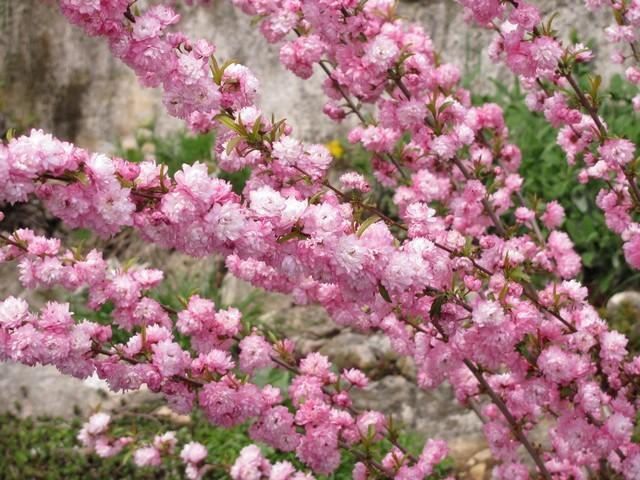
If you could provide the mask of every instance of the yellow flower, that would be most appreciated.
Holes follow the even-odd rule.
[[[326,144],[326,146],[330,152],[332,156],[338,159],[341,158],[344,153],[344,150],[340,141],[336,139]]]

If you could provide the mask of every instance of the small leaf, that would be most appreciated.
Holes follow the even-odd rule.
[[[359,239],[369,227],[375,223],[381,220],[380,216],[375,215],[368,217],[360,226],[355,234]]]
[[[310,197],[308,201],[309,205],[313,205],[318,203],[319,201],[326,192],[325,190],[321,190],[315,194],[311,197]]]
[[[272,344],[277,344],[279,340],[278,339],[272,331],[268,331],[267,334],[267,335],[269,339]]]
[[[262,122],[261,118],[258,118],[255,123],[254,122],[253,128],[251,133],[253,138],[257,140],[259,139],[260,131],[262,127]]]
[[[526,282],[530,282],[531,281],[530,276],[526,273],[524,271],[521,267],[520,267],[513,269],[510,273],[510,278],[518,282],[522,281]]]
[[[383,299],[388,303],[393,303],[388,291],[387,290],[381,282],[378,282],[378,290]]]
[[[82,172],[74,172],[73,175],[74,179],[78,181],[80,183],[85,186],[88,186],[90,183],[89,179],[86,173]]]
[[[261,14],[252,17],[250,22],[252,27],[256,26],[259,23],[268,16],[265,14]]]
[[[282,244],[294,239],[306,240],[309,236],[299,231],[293,231],[289,233],[282,236],[277,239],[277,243]]]
[[[220,69],[217,61],[215,57],[211,55],[210,60],[210,69],[212,73],[214,81],[217,85],[220,85],[221,81],[222,73]]]
[[[430,317],[434,318],[438,318],[441,314],[442,307],[446,302],[446,296],[442,295],[438,295],[434,300],[430,309]]]
[[[132,257],[123,263],[122,266],[123,270],[126,272],[130,269],[136,264],[138,260],[136,257]]]
[[[227,143],[226,149],[226,154],[229,155],[243,139],[242,137],[238,136],[231,138]]]
[[[447,110],[450,106],[454,104],[454,102],[452,101],[445,101],[445,102],[441,104],[439,109],[438,112],[439,114],[442,113]]]
[[[235,123],[234,119],[226,114],[219,114],[214,117],[214,120],[222,124],[228,128],[242,135],[245,129]]]

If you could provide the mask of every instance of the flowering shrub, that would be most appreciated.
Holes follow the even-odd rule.
[[[513,137],[517,139],[522,152],[522,163],[518,172],[524,177],[523,194],[534,210],[538,204],[556,201],[564,207],[566,214],[562,227],[569,234],[582,261],[582,271],[578,278],[589,291],[589,297],[594,305],[601,306],[614,294],[620,291],[638,288],[637,273],[625,262],[622,238],[607,228],[603,213],[596,203],[597,193],[607,184],[602,179],[583,184],[574,181],[582,166],[578,164],[569,165],[562,150],[556,143],[557,132],[546,120],[543,113],[529,111],[524,102],[526,93],[517,82],[511,86],[496,83],[496,93],[491,95],[475,96],[474,104],[489,101],[497,103],[504,108],[505,121]],[[626,100],[637,92],[637,88],[629,84],[618,74],[612,77],[609,86],[601,91],[601,111],[616,131],[627,138],[638,138],[638,124],[630,120],[634,117],[632,105]],[[593,65],[585,64],[575,72],[577,79],[587,82],[594,69]]]
[[[521,152],[509,136],[500,107],[489,103],[474,108],[456,67],[442,62],[425,31],[398,18],[392,0],[234,0],[233,4],[256,19],[267,41],[280,44],[282,65],[306,79],[317,65],[325,74],[326,114],[337,122],[352,114],[361,122],[348,136],[373,154],[374,181],[394,190],[394,211],[383,211],[371,202],[369,181],[356,172],[347,172],[334,184],[326,176],[333,158],[324,146],[304,144],[293,137],[291,125],[263,114],[256,105],[260,83],[247,67],[215,58],[215,47],[205,40],[192,40],[173,29],[180,16],[160,1],[145,9],[130,0],[59,0],[61,13],[89,34],[106,38],[114,55],[131,67],[145,86],[162,88],[166,109],[198,132],[217,131],[215,152],[224,171],[252,170],[241,195],[226,181],[210,176],[204,164],[185,165],[172,176],[150,159],[139,164],[88,152],[36,130],[0,147],[0,201],[14,203],[36,198],[67,224],[108,236],[127,228],[136,230],[145,240],[195,256],[224,254],[229,271],[259,287],[291,294],[297,303],[321,303],[338,325],[387,334],[396,353],[413,358],[421,389],[450,383],[459,402],[478,411],[493,455],[501,462],[492,473],[498,479],[640,477],[640,447],[632,438],[637,410],[640,358],[628,355],[626,337],[608,327],[588,301],[586,288],[575,280],[582,266],[569,235],[561,229],[566,212],[558,202],[532,206],[522,196]],[[89,309],[112,303],[113,326],[130,332],[125,342],[114,340],[111,327],[74,319],[67,304],[51,302],[37,312],[13,296],[0,303],[0,356],[30,365],[47,363],[81,379],[95,373],[117,391],[146,387],[163,393],[172,409],[187,413],[197,406],[212,424],[227,428],[249,421],[251,438],[285,452],[294,451],[306,469],[266,461],[257,446],[247,446],[227,473],[234,479],[303,479],[334,472],[345,450],[359,459],[352,477],[414,479],[441,476],[436,467],[448,454],[445,443],[429,438],[419,456],[411,455],[399,441],[396,425],[381,412],[355,410],[350,392],[367,386],[367,376],[358,370],[335,371],[327,358],[315,352],[300,359],[291,340],[243,325],[238,309],[218,309],[210,299],[193,295],[178,310],[158,302],[147,293],[163,280],[163,271],[135,266],[109,267],[99,251],[82,252],[24,229],[2,235],[1,261],[16,261],[24,288],[60,286],[70,291],[87,288]],[[570,163],[581,165],[577,181],[602,180],[606,186],[596,196],[609,228],[623,239],[625,257],[631,267],[640,268],[640,225],[634,220],[640,205],[634,143],[611,130],[600,114],[600,79],[594,76],[586,89],[576,80],[574,69],[594,56],[583,44],[565,44],[533,4],[512,0],[460,0],[469,20],[496,31],[490,57],[505,62],[528,90],[527,107],[544,113]],[[132,448],[137,466],[157,466],[168,456],[180,456],[188,478],[200,478],[215,467],[200,443],[177,444],[176,437],[167,431],[146,444],[110,431],[111,417],[102,413],[93,416],[78,435],[82,443],[104,457]],[[614,60],[628,63],[627,80],[638,83],[635,29],[640,22],[640,2],[586,1],[590,9],[615,7],[608,37],[621,46]],[[290,371],[294,377],[287,391],[255,383],[256,370],[269,366]],[[393,447],[378,457],[372,447],[385,441]],[[534,428],[546,434],[542,444],[530,440]],[[177,334],[190,338],[188,349],[177,341]],[[369,104],[375,116],[364,115],[360,104]]]

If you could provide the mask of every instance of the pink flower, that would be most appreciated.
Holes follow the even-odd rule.
[[[358,369],[352,368],[353,369],[343,370],[342,377],[353,385],[361,388],[365,388],[368,384],[368,379],[364,373]]]
[[[538,8],[532,5],[527,4],[524,2],[519,2],[517,8],[512,10],[509,16],[509,21],[519,25],[526,30],[531,30],[540,23],[541,17]]]
[[[273,364],[271,357],[274,353],[270,344],[261,335],[253,334],[242,339],[239,344],[240,350],[240,367],[242,371],[249,374],[253,374],[256,369],[264,368]]]
[[[635,145],[630,141],[623,139],[609,139],[599,148],[599,152],[603,159],[609,164],[613,166],[619,165],[623,166],[633,160],[635,155]]]
[[[472,317],[474,322],[480,326],[500,326],[505,321],[506,317],[500,304],[492,301],[479,301],[473,309]]]
[[[310,78],[313,73],[312,65],[321,59],[325,48],[323,43],[317,35],[306,35],[284,44],[280,51],[280,59],[283,65],[301,78],[306,79]]]
[[[233,480],[258,480],[269,474],[271,466],[267,460],[263,457],[259,448],[255,445],[249,445],[241,450],[240,454],[231,468],[230,475]]]
[[[170,376],[180,374],[190,365],[190,358],[189,353],[182,350],[179,344],[167,339],[157,343],[152,347],[153,353],[152,359],[153,363],[158,369],[163,376]]]
[[[287,452],[295,450],[299,442],[300,435],[297,433],[293,415],[283,406],[277,406],[268,410],[260,417],[258,421],[251,426],[250,431],[251,438],[256,441],[262,441],[279,450]]]
[[[207,450],[205,446],[197,442],[188,442],[182,449],[180,453],[180,458],[186,463],[198,464],[206,458],[208,454]]]
[[[333,374],[329,371],[330,364],[327,357],[316,352],[312,352],[300,361],[300,369],[301,373],[314,376],[323,379],[329,379],[333,377]]]
[[[545,375],[552,381],[562,384],[566,384],[588,373],[590,368],[590,361],[585,357],[565,351],[557,346],[550,346],[543,351],[538,358],[538,365]]]
[[[557,67],[563,51],[558,42],[552,38],[544,36],[534,39],[531,54],[537,65],[537,69],[540,71],[554,71]]]
[[[141,467],[148,467],[152,466],[155,467],[160,466],[162,461],[161,459],[160,452],[156,448],[152,447],[144,447],[137,449],[134,453],[133,460],[136,466]]]
[[[340,177],[340,182],[344,188],[349,189],[358,190],[364,193],[369,192],[371,187],[365,178],[361,175],[357,173],[353,172],[347,172]]]
[[[31,317],[28,305],[25,300],[14,297],[10,297],[0,303],[0,327],[7,329],[15,328],[26,322],[30,321]]]
[[[640,270],[640,234],[634,234],[624,245],[624,252],[626,261],[633,267]]]
[[[394,40],[388,37],[380,35],[375,37],[375,39],[365,47],[365,54],[363,58],[364,64],[380,72],[385,71],[392,67],[398,56],[400,51]]]
[[[548,203],[546,207],[545,211],[541,218],[546,228],[551,230],[556,228],[560,226],[564,221],[565,213],[564,208],[555,200]]]
[[[111,416],[103,412],[99,412],[91,416],[88,422],[85,426],[87,433],[93,435],[97,435],[106,432],[110,424],[111,420]]]

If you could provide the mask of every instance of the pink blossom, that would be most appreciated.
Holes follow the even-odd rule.
[[[273,351],[270,344],[262,336],[254,334],[243,338],[239,345],[241,350],[240,355],[240,367],[243,372],[251,374],[257,369],[266,367],[272,365],[272,359]]]
[[[198,464],[204,460],[207,456],[208,452],[205,446],[197,442],[189,442],[181,449],[180,456],[183,461],[187,463]]]
[[[133,460],[136,466],[143,467],[151,467],[149,466],[158,467],[161,463],[161,459],[160,452],[156,448],[152,447],[143,447],[138,449],[134,453]]]

